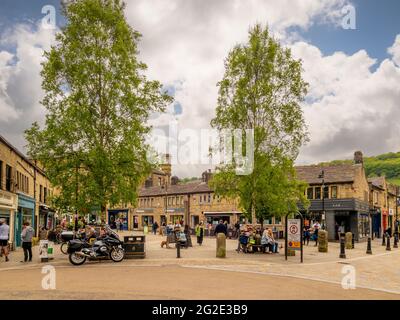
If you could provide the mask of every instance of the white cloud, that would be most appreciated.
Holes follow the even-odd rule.
[[[393,60],[387,59],[382,61],[375,71],[371,68],[376,64],[376,60],[371,58],[366,51],[361,50],[352,55],[346,55],[340,51],[328,56],[323,56],[319,49],[312,45],[302,42],[298,42],[292,45],[292,50],[295,56],[303,60],[304,74],[305,79],[310,83],[309,102],[304,107],[306,119],[311,133],[311,141],[308,146],[304,147],[300,155],[299,161],[306,163],[351,157],[353,152],[359,149],[370,155],[391,151],[396,151],[400,149],[400,125],[399,121],[400,103],[400,68],[394,64],[395,54]]]
[[[44,122],[45,110],[39,103],[43,95],[41,88],[41,80],[40,73],[44,50],[48,50],[54,38],[54,31],[42,28],[41,26],[35,27],[25,24],[18,24],[2,33],[0,45],[15,48],[12,52],[4,51],[0,52],[0,111],[2,115],[0,118],[1,134],[7,134],[8,139],[20,148],[25,145],[23,135],[23,131],[29,127],[33,121]]]

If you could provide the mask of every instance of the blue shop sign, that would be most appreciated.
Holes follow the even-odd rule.
[[[35,200],[32,198],[24,195],[18,194],[18,206],[21,207],[30,209],[34,210],[35,208]]]

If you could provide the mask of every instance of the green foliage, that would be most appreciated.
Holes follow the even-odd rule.
[[[364,164],[367,176],[370,177],[381,176],[385,176],[390,182],[395,184],[400,185],[400,152],[395,153],[391,152],[385,154],[369,157],[364,157]],[[336,160],[323,164],[329,164],[333,165],[338,164],[350,164],[354,162],[351,160]]]
[[[307,201],[304,196],[306,186],[296,180],[293,162],[297,156],[300,148],[308,139],[307,131],[300,103],[304,100],[308,85],[303,80],[301,74],[302,69],[301,62],[293,59],[289,49],[282,48],[278,41],[271,37],[268,30],[259,24],[250,29],[248,43],[234,47],[225,62],[225,71],[224,78],[218,83],[219,89],[219,94],[215,118],[211,121],[211,125],[219,130],[254,129],[254,169],[250,175],[240,176],[236,175],[234,165],[224,166],[219,167],[210,184],[217,194],[225,197],[234,198],[239,197],[241,206],[249,216],[262,218],[272,214],[278,216],[288,212],[297,211],[297,202],[301,201],[307,207]]]
[[[126,21],[123,13],[124,5],[120,0],[81,0],[72,2],[64,6],[64,13],[68,23],[56,37],[56,44],[46,53],[41,74],[43,80],[42,87],[45,93],[42,103],[47,109],[46,123],[42,130],[36,122],[26,133],[29,155],[40,161],[54,186],[59,187],[60,193],[54,200],[59,207],[69,210],[76,209],[87,212],[94,207],[100,207],[104,214],[106,205],[112,206],[136,201],[138,187],[144,176],[150,172],[151,165],[145,156],[149,148],[145,143],[145,138],[150,129],[146,124],[150,113],[163,111],[165,107],[172,99],[165,93],[161,93],[161,84],[156,81],[148,81],[143,74],[147,67],[137,59],[138,51],[137,44],[141,35],[130,27]]]

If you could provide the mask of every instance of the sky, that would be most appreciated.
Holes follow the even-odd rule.
[[[354,151],[361,150],[366,155],[375,155],[387,152],[400,151],[400,64],[400,2],[396,0],[219,0],[128,0],[125,12],[128,23],[143,35],[139,44],[140,58],[148,67],[146,74],[151,79],[158,79],[175,99],[165,115],[154,114],[148,123],[156,128],[166,129],[174,122],[180,131],[191,129],[198,131],[209,128],[210,120],[214,117],[218,93],[216,83],[223,78],[224,67],[223,62],[234,45],[247,42],[248,28],[256,23],[268,24],[272,32],[284,46],[291,48],[293,56],[303,61],[303,77],[310,85],[309,92],[302,106],[310,135],[310,142],[301,149],[296,164],[310,164],[337,159],[352,158]],[[48,50],[54,41],[55,34],[66,21],[59,13],[60,3],[55,0],[2,0],[0,6],[0,134],[24,152],[26,143],[22,133],[35,121],[44,124],[45,110],[40,104],[42,96],[40,73],[44,50]],[[181,177],[199,176],[210,165],[174,165],[173,173]],[[46,14],[41,12],[45,5],[52,5],[56,10],[56,30],[44,28],[41,21]],[[354,20],[349,20],[349,12],[349,8],[354,8]]]

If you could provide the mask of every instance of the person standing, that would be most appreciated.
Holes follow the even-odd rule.
[[[153,234],[156,235],[157,234],[157,230],[159,226],[158,225],[157,221],[156,220],[153,224],[152,229],[153,227]]]
[[[227,233],[227,229],[226,224],[223,223],[223,220],[220,220],[218,225],[216,226],[214,234],[215,234],[216,237],[218,234],[219,233],[224,233],[226,237]]]
[[[22,241],[22,247],[24,251],[24,261],[20,261],[23,262],[32,261],[32,240],[34,233],[34,229],[30,226],[29,222],[24,222],[23,225],[23,230],[21,235]]]
[[[120,218],[120,230],[122,233],[124,225],[124,221],[123,218]]]
[[[319,230],[321,227],[321,226],[317,220],[316,222],[313,226],[314,231],[315,245],[316,247],[318,244],[318,234]]]
[[[238,238],[239,236],[240,225],[239,222],[236,222],[234,226],[235,228],[235,238]]]
[[[116,219],[115,223],[116,225],[116,227],[115,227],[117,230],[118,232],[120,229],[120,219]]]
[[[197,243],[201,246],[203,241],[204,233],[204,226],[202,221],[197,225],[195,229],[195,231],[197,239]]]
[[[309,225],[305,225],[304,228],[303,232],[304,232],[303,240],[304,242],[304,246],[305,244],[309,245],[310,235],[310,229]]]
[[[9,254],[8,249],[9,231],[9,227],[7,224],[5,219],[3,218],[1,219],[0,220],[0,255],[2,256],[3,252],[4,254],[6,263],[7,262],[9,261],[8,254]]]

